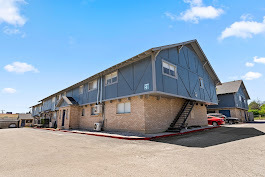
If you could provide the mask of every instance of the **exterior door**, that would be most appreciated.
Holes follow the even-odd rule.
[[[25,120],[21,120],[21,127],[24,127],[25,125]]]
[[[219,114],[220,113],[226,116],[227,117],[231,117],[231,115],[230,110],[219,110]]]
[[[62,126],[64,126],[65,118],[65,110],[63,110],[62,122]]]

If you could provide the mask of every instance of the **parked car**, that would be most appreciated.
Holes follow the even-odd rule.
[[[207,114],[207,116],[212,116],[222,118],[224,118],[226,123],[233,124],[239,123],[239,119],[237,118],[231,117],[227,117],[224,115],[220,113],[209,113],[211,114]]]
[[[17,128],[17,125],[15,123],[11,123],[9,126],[9,128]]]
[[[208,125],[218,126],[221,125],[225,124],[225,122],[224,118],[221,118],[213,116],[208,116]]]

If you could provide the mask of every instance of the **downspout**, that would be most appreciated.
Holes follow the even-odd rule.
[[[99,94],[99,81],[98,83],[99,79],[97,79],[97,103],[96,103],[98,106]]]
[[[102,125],[102,130],[104,130],[105,116],[105,105],[106,104],[102,103],[102,100],[103,94],[102,96],[103,92],[103,80],[101,76],[101,92],[100,99],[101,101],[100,101],[102,105],[102,118],[103,116]]]

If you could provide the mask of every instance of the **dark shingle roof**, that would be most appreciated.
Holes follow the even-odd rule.
[[[248,94],[246,89],[242,80],[235,80],[237,81],[225,82],[227,83],[222,83],[222,85],[220,85],[216,86],[216,91],[217,95],[223,94],[234,93],[238,92],[239,89],[242,84],[243,84],[243,89],[245,93],[249,100],[250,98]]]

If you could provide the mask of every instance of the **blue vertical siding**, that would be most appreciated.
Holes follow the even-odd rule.
[[[203,65],[198,57],[194,51],[184,45],[179,54],[177,48],[174,48],[163,50],[157,56],[155,65],[156,69],[156,74],[157,90],[163,92],[173,94],[186,97],[192,99],[196,99],[200,100],[204,102],[208,102],[217,103],[217,98],[216,94],[215,85],[213,81],[210,77],[208,73],[203,67]],[[177,70],[177,78],[173,78],[169,76],[163,74],[162,68],[162,64],[163,60],[176,66]],[[200,87],[199,78],[203,78],[204,87],[202,88]]]

